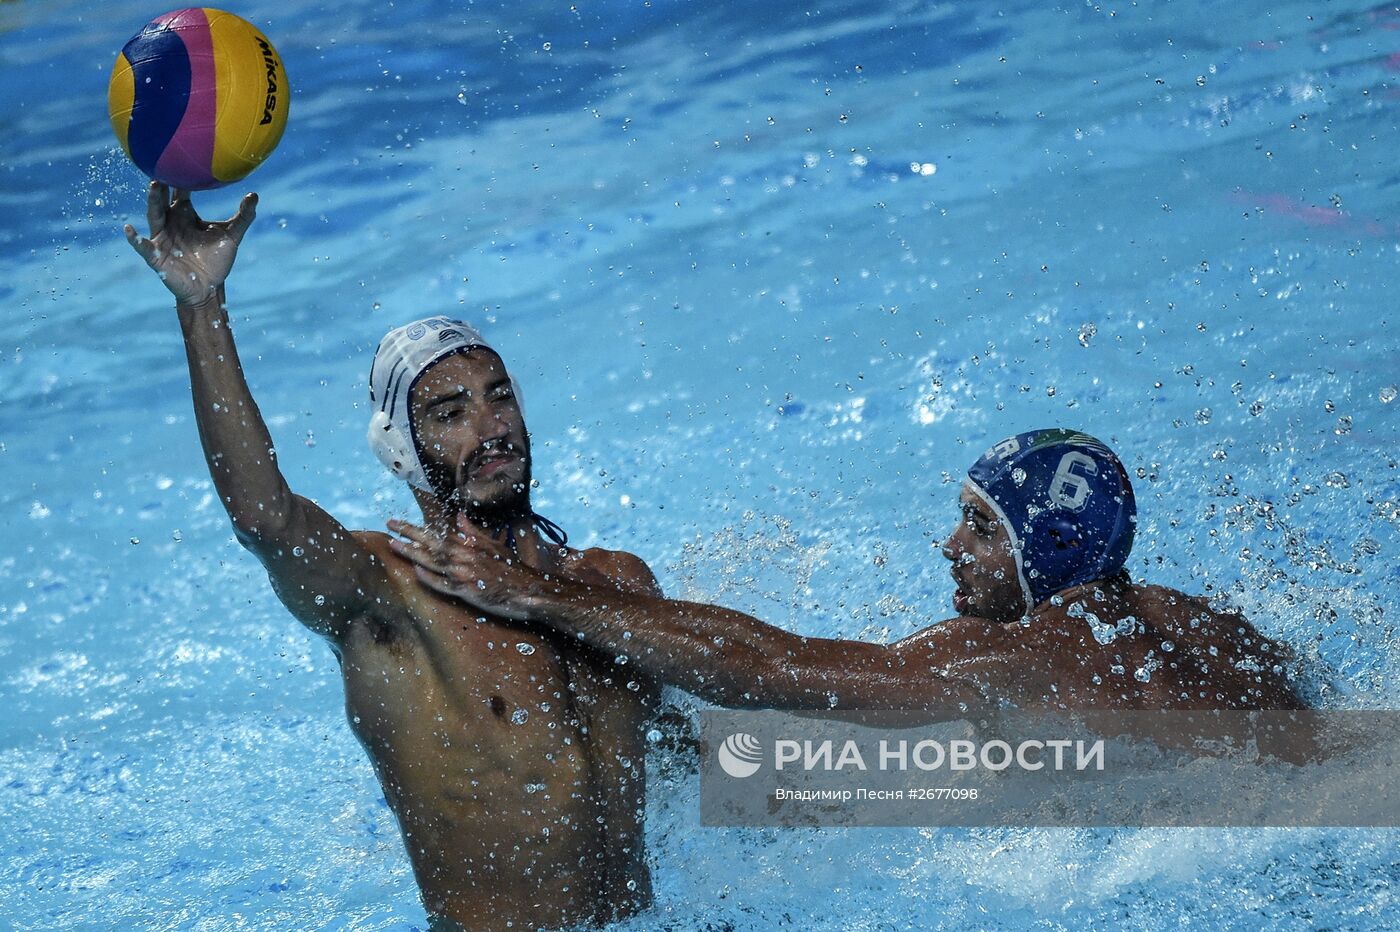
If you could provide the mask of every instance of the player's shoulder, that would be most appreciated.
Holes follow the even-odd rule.
[[[625,551],[600,548],[591,548],[577,552],[576,558],[580,565],[604,577],[617,588],[649,594],[660,595],[655,576],[645,561],[635,554]]]
[[[370,556],[371,560],[381,566],[391,588],[400,598],[409,599],[420,595],[420,588],[412,563],[394,552],[391,546],[393,536],[384,532],[369,530],[355,530],[350,533],[355,540]]]
[[[1189,608],[1210,608],[1210,602],[1205,596],[1192,594],[1165,585],[1142,582],[1132,584],[1131,590],[1138,598],[1159,601],[1172,606],[1180,605]]]
[[[351,536],[362,545],[376,549],[387,549],[392,536],[385,532],[364,529],[350,530]]]
[[[1185,625],[1193,629],[1208,628],[1220,625],[1235,627],[1249,624],[1242,613],[1236,609],[1202,595],[1191,594],[1167,586],[1143,584],[1135,587],[1136,601],[1144,621],[1166,625]]]
[[[622,572],[650,571],[644,560],[632,552],[595,547],[576,551],[576,559],[590,566],[601,570],[606,569]]]
[[[393,538],[385,532],[369,530],[351,530],[350,535],[358,544],[385,565],[392,565],[393,552],[390,543]]]
[[[923,650],[945,653],[974,655],[1003,650],[1009,645],[1016,645],[1025,635],[1020,625],[1008,625],[977,616],[955,616],[929,626],[893,643],[891,647],[903,653],[916,653]]]

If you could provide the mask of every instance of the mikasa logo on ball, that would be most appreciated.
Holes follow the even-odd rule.
[[[277,72],[277,63],[270,46],[266,40],[259,36],[256,41],[261,48],[266,68],[267,83],[268,85],[264,112],[260,125],[265,125],[271,123],[276,106],[277,100],[276,96],[277,88],[276,76]]]

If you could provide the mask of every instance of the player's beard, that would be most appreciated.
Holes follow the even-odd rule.
[[[485,527],[498,527],[513,519],[531,514],[530,493],[532,482],[532,465],[531,446],[527,435],[522,449],[511,451],[518,453],[521,466],[521,477],[509,484],[494,488],[490,496],[483,499],[473,499],[469,491],[470,480],[455,486],[455,475],[445,483],[450,487],[449,497],[455,508],[474,522]]]
[[[454,492],[454,501],[460,511],[475,523],[488,527],[501,525],[515,518],[531,514],[530,493],[532,475],[529,454],[522,458],[523,470],[521,479],[497,490],[495,494],[485,500],[472,500],[467,492],[467,486],[458,487]]]

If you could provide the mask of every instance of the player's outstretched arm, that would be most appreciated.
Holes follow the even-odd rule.
[[[131,224],[124,227],[128,240],[174,295],[187,353],[196,421],[211,476],[240,542],[262,560],[281,599],[298,618],[316,632],[338,639],[349,621],[371,609],[376,600],[390,594],[383,565],[357,538],[317,505],[291,492],[278,467],[273,442],[243,375],[224,303],[224,284],[240,244],[255,215],[256,195],[245,196],[236,215],[228,221],[205,222],[194,211],[189,194],[153,181],[148,197],[149,238],[139,236]]]
[[[421,583],[493,614],[543,624],[620,657],[660,681],[721,705],[738,708],[836,709],[943,709],[983,704],[984,694],[971,680],[948,675],[926,642],[887,645],[804,637],[719,606],[665,599],[640,592],[622,592],[541,574],[519,563],[497,542],[467,522],[459,522],[460,533],[444,540],[401,521],[389,526],[407,539],[393,542],[395,551],[414,562]]]

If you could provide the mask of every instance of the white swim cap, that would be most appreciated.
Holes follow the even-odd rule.
[[[436,492],[429,483],[420,457],[415,429],[410,416],[411,392],[424,373],[441,359],[479,347],[494,351],[475,328],[465,322],[441,317],[430,317],[392,330],[382,339],[376,351],[370,374],[370,398],[373,412],[368,431],[369,443],[377,458],[396,476],[425,491]],[[523,402],[519,387],[512,376],[511,385],[523,415]]]

